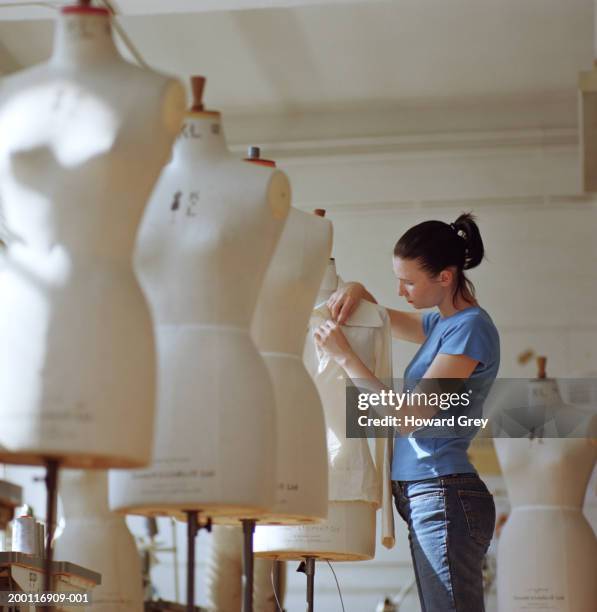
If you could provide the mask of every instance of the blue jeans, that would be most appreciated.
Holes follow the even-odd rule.
[[[493,497],[476,473],[452,475],[417,481],[392,481],[393,495],[398,512],[408,525],[410,547],[422,612],[484,612],[484,602],[482,572],[483,559],[492,538],[495,524],[495,508]]]

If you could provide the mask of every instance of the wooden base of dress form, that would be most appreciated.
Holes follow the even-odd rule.
[[[270,511],[266,508],[257,508],[253,506],[233,505],[227,505],[203,503],[195,507],[190,503],[184,510],[179,504],[175,504],[170,505],[163,503],[158,506],[146,506],[124,505],[110,508],[114,511],[123,514],[128,514],[147,517],[172,517],[179,521],[184,522],[188,521],[184,511],[192,510],[200,512],[202,516],[209,516],[213,524],[224,525],[240,525],[240,521],[244,519],[259,520],[259,517]]]
[[[301,560],[307,557],[324,560],[337,561],[358,561],[372,559],[375,555],[376,521],[376,510],[372,504],[364,502],[329,502],[328,519],[320,525],[289,526],[258,526],[255,533],[254,550],[256,557],[284,560]]]
[[[44,452],[38,449],[27,451],[11,452],[5,449],[0,448],[0,463],[20,465],[28,465],[32,466],[45,465],[48,459],[56,460],[60,464],[61,468],[72,469],[96,469],[100,470],[115,469],[132,469],[145,466],[147,464],[114,455],[109,455],[77,453],[62,454],[53,452]]]

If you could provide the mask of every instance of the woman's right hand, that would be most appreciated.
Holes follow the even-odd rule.
[[[341,325],[345,323],[361,301],[368,293],[363,285],[357,282],[351,282],[346,284],[332,294],[326,303],[331,313],[332,320]]]

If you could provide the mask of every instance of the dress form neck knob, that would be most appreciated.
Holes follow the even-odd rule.
[[[92,14],[109,16],[110,12],[107,8],[103,7],[98,7],[92,6],[92,0],[79,0],[76,4],[65,6],[61,9],[61,14]]]
[[[540,379],[545,379],[546,377],[546,367],[547,357],[543,356],[538,356],[537,359],[538,375],[536,376]]]
[[[196,112],[204,112],[203,96],[206,80],[206,78],[202,76],[191,76],[191,82],[192,102],[191,111]]]
[[[250,146],[248,149],[248,157],[244,161],[255,163],[263,166],[275,168],[276,164],[274,160],[265,159],[261,157],[261,149],[257,146]]]

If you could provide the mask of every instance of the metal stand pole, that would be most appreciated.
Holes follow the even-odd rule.
[[[52,543],[56,518],[57,494],[58,476],[59,462],[55,459],[48,459],[46,462],[46,474],[45,478],[46,488],[46,539],[45,543],[44,578],[44,592],[53,591],[53,581],[52,570],[53,552]],[[54,606],[44,606],[42,609],[50,612]]]
[[[286,567],[285,562],[276,559],[273,563],[272,575],[272,579],[275,591],[277,595],[280,602],[280,607],[282,608],[280,612],[284,612],[282,604],[284,599],[285,591],[285,573]],[[279,612],[278,610],[275,612]]]
[[[307,612],[314,612],[314,588],[315,566],[315,557],[306,557],[305,562],[305,571],[307,579]]]
[[[198,511],[185,511],[187,518],[187,605],[187,612],[195,612],[195,542],[198,529]]]
[[[199,517],[200,511],[196,510],[184,510],[187,517],[187,612],[196,612],[195,601],[195,542],[197,533],[201,528],[205,528],[209,532],[211,532],[212,522],[208,517],[206,525],[202,526],[199,523]]]
[[[243,570],[242,581],[243,601],[242,612],[253,612],[253,581],[254,577],[253,560],[253,536],[256,520],[242,519],[244,541],[243,550]]]
[[[315,566],[315,557],[305,557],[305,561],[301,562],[296,571],[298,572],[305,573],[307,580],[307,590],[306,594],[307,606],[307,612],[314,612],[314,588]]]

